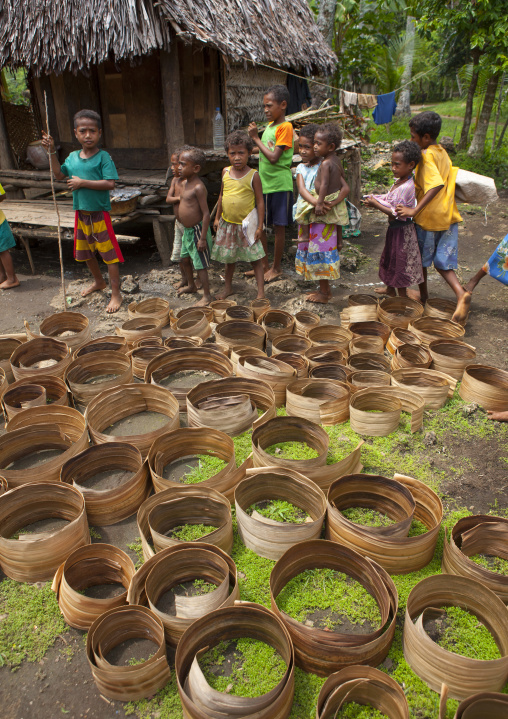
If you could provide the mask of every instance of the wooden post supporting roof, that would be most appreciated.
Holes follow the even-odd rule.
[[[7,131],[2,101],[0,96],[0,168],[5,170],[10,169],[15,169],[14,160]]]
[[[169,165],[172,151],[184,144],[184,129],[181,100],[180,87],[180,73],[177,42],[176,37],[173,35],[170,51],[160,51],[160,62],[165,128],[167,152]]]

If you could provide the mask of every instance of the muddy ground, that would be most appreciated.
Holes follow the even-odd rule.
[[[53,719],[58,716],[100,718],[125,716],[123,704],[112,703],[100,697],[93,682],[85,656],[83,634],[72,629],[60,637],[41,662],[32,664],[24,662],[15,673],[5,667],[0,669],[2,707],[0,714],[5,719]],[[64,260],[71,306],[90,317],[94,336],[112,333],[117,323],[127,320],[127,301],[154,295],[168,298],[173,308],[191,305],[194,298],[178,300],[172,284],[178,277],[177,269],[162,270],[155,254],[155,245],[148,232],[139,243],[122,247],[126,260],[122,272],[132,274],[141,291],[127,297],[121,310],[114,318],[104,314],[108,298],[99,292],[87,300],[80,300],[79,291],[88,279],[86,269],[73,261],[71,243],[64,242]],[[361,264],[355,272],[343,270],[341,279],[333,284],[334,298],[328,306],[306,306],[301,293],[310,286],[299,281],[294,272],[294,258],[289,252],[284,260],[284,278],[266,287],[266,293],[273,305],[294,312],[305,306],[315,309],[322,315],[324,322],[336,323],[350,293],[370,291],[379,283],[377,268],[384,241],[385,225],[381,214],[372,209],[364,212],[361,237],[353,239],[366,258],[359,264],[357,252],[351,253],[350,265]],[[32,276],[23,250],[15,250],[13,257],[21,284],[20,288],[0,293],[0,332],[22,332],[24,319],[37,327],[40,320],[56,311],[61,301],[57,243],[41,241],[32,251],[38,275]],[[476,444],[450,437],[444,453],[439,445],[428,450],[437,468],[445,468],[459,456],[470,460],[459,482],[451,479],[446,488],[448,495],[477,513],[487,511],[496,499],[505,507],[508,484],[507,467],[497,456],[495,439]],[[508,291],[503,285],[486,277],[475,293],[465,339],[477,347],[479,362],[508,369],[507,345]],[[508,231],[508,193],[504,192],[498,203],[489,207],[487,225],[482,208],[461,205],[464,221],[460,227],[460,277],[465,281],[482,265]],[[136,535],[135,519],[131,518],[117,525],[98,529],[103,540],[124,548]],[[239,304],[255,296],[254,282],[245,282],[237,273],[235,298]],[[436,273],[430,273],[430,296],[452,298],[452,293]],[[222,269],[217,266],[211,273],[212,290],[219,291]]]

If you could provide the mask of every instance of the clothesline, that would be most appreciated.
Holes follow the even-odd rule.
[[[288,71],[285,71],[287,75],[290,75],[297,78],[308,81],[310,80],[314,84],[334,90],[338,92],[347,92],[342,89],[320,81]],[[427,71],[419,73],[409,81],[394,90],[389,92],[398,92],[422,77],[432,72],[444,62],[443,60],[441,63]],[[266,67],[264,68],[280,71],[282,70],[280,68],[274,67],[261,62],[257,62],[254,64]]]

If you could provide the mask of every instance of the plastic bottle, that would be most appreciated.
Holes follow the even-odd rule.
[[[216,107],[216,114],[213,121],[213,146],[214,150],[224,150],[224,121],[223,117],[220,112],[220,107]]]

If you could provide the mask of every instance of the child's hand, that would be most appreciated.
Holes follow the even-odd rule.
[[[69,188],[71,191],[75,191],[79,189],[84,186],[84,181],[83,179],[76,176],[72,176],[72,177],[67,179],[67,184]]]
[[[55,152],[55,146],[53,138],[51,136],[44,132],[42,132],[42,138],[41,143],[46,150],[50,152]]]
[[[362,204],[363,204],[370,207],[375,207],[376,205],[372,196],[368,196],[362,199]]]
[[[263,229],[258,227],[255,233],[255,240],[261,240]]]
[[[334,206],[333,202],[328,201],[324,201],[323,205],[325,213],[328,213]]]
[[[417,211],[417,208],[412,208],[404,206],[400,204],[396,206],[397,217],[403,219],[410,218],[414,217]]]
[[[326,211],[324,207],[324,203],[322,202],[320,203],[318,202],[315,207],[315,214],[318,216],[323,215],[327,212]]]
[[[258,139],[259,137],[258,132],[257,125],[255,122],[251,122],[248,127],[248,133],[250,137],[254,139]]]
[[[199,252],[203,252],[205,251],[207,247],[206,238],[201,237],[197,244],[197,249]]]
[[[216,216],[216,217],[214,221],[213,228],[215,232],[216,233],[217,233],[219,225],[220,218]]]

